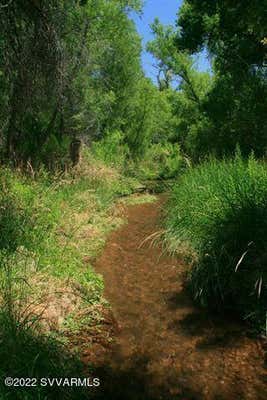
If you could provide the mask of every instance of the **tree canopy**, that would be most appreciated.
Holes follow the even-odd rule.
[[[141,63],[142,42],[131,16],[131,12],[142,13],[142,1],[136,0],[46,0],[9,1],[0,6],[0,88],[0,130],[2,157],[17,163],[45,164],[51,167],[55,162],[63,163],[71,141],[76,138],[81,138],[88,144],[119,131],[124,144],[128,146],[130,157],[137,158],[143,157],[149,146],[154,143],[169,141],[180,145],[186,155],[197,161],[211,153],[221,156],[234,153],[237,144],[245,156],[252,151],[259,156],[265,155],[267,146],[267,119],[266,115],[267,97],[266,52],[266,9],[262,1],[206,1],[184,0],[175,26],[163,26],[157,18],[151,27],[154,36],[146,48],[157,60],[157,84],[146,78]],[[198,71],[195,65],[195,54],[207,49],[213,68],[212,73]]]

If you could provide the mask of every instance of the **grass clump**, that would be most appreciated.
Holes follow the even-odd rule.
[[[189,274],[189,285],[195,298],[202,304],[216,310],[237,312],[241,317],[250,319],[257,328],[265,326],[267,303],[267,173],[266,164],[256,160],[252,157],[248,160],[244,160],[238,153],[234,159],[221,161],[211,160],[196,168],[189,171],[175,186],[169,205],[169,211],[167,221],[167,238],[173,251],[185,246],[192,251],[193,259],[193,267]]]

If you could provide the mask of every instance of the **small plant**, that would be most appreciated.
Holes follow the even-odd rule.
[[[196,256],[196,260],[192,269],[189,274],[189,284],[194,296],[201,304],[217,310],[232,310],[237,312],[243,317],[252,320],[257,327],[264,325],[267,305],[267,176],[266,165],[252,157],[248,160],[244,160],[238,153],[234,159],[227,161],[210,160],[197,168],[189,171],[175,186],[169,206],[169,212],[167,220],[167,238],[172,249],[177,251],[181,245],[188,244]]]

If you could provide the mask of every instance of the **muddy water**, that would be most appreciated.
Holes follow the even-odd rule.
[[[144,241],[148,237],[160,230],[161,202],[149,204],[136,205],[128,207],[128,223],[110,236],[102,255],[96,263],[96,269],[105,277],[105,295],[111,305],[118,327],[115,342],[106,354],[98,372],[101,377],[101,395],[103,399],[144,400],[202,399],[209,400],[267,400],[266,370],[264,366],[264,354],[262,342],[247,337],[244,326],[228,318],[212,316],[196,308],[184,288],[183,284],[185,267],[181,261],[163,254],[161,248],[150,240]]]

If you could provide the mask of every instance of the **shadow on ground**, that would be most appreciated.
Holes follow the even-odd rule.
[[[149,357],[143,356],[138,356],[131,359],[131,365],[126,369],[122,368],[122,369],[107,367],[98,368],[95,372],[101,379],[101,387],[96,396],[96,400],[158,400],[162,399],[167,400],[199,400],[203,398],[202,396],[194,392],[184,383],[188,380],[184,378],[175,379],[177,378],[171,378],[171,373],[166,376],[166,381],[164,386],[158,385],[156,381],[151,385],[154,379],[154,377],[147,373],[147,370],[149,362]],[[169,386],[176,386],[176,393],[170,394],[169,390]],[[174,383],[170,381],[174,379]]]

